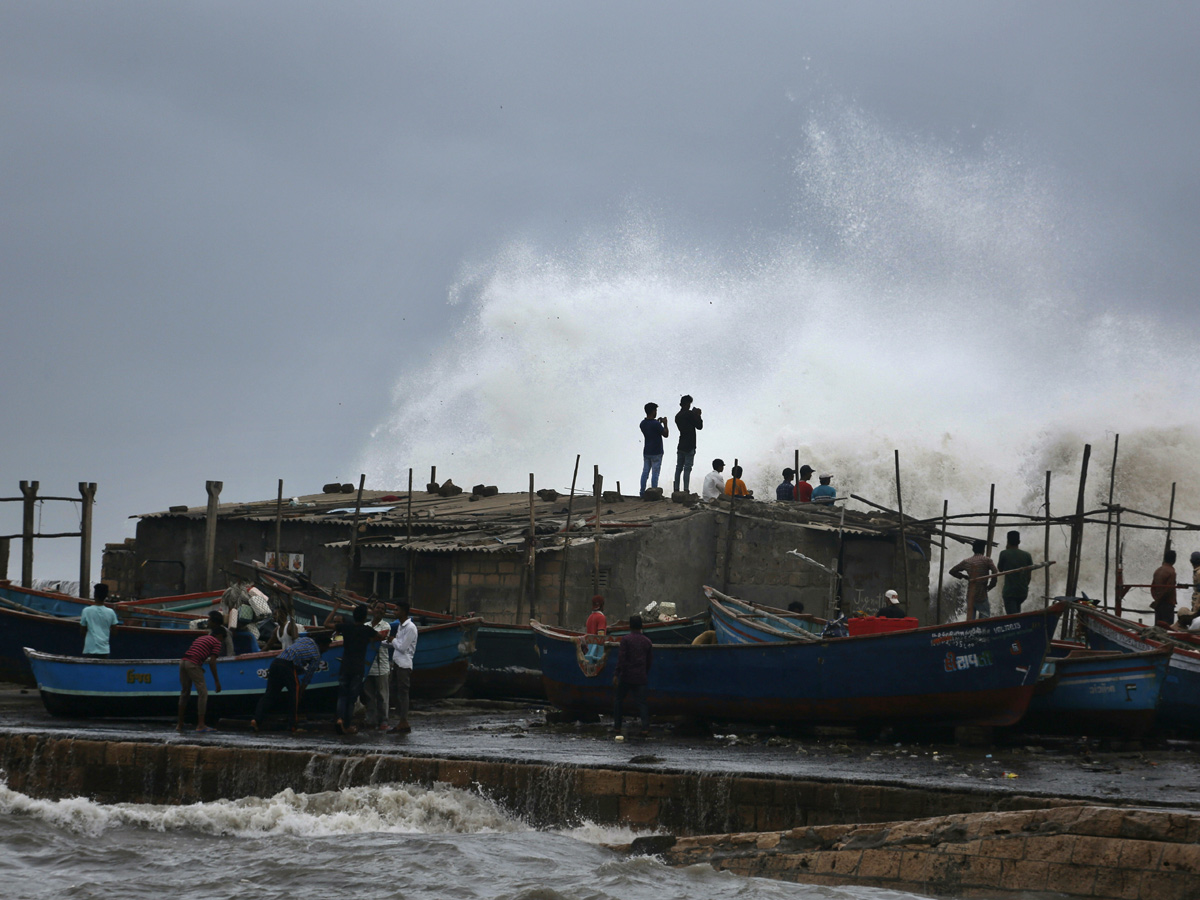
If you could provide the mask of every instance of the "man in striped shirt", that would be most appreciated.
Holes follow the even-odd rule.
[[[184,732],[184,719],[193,684],[197,690],[197,705],[198,715],[196,731],[203,733],[214,731],[205,722],[208,692],[203,669],[206,661],[210,666],[216,692],[220,693],[221,689],[216,662],[223,649],[223,640],[226,634],[224,626],[217,622],[210,622],[210,633],[197,638],[181,658],[180,665],[181,692],[178,707],[177,731]]]
[[[258,731],[270,708],[281,695],[285,688],[291,692],[289,711],[290,726],[293,733],[303,731],[298,726],[298,710],[303,688],[309,684],[320,665],[321,653],[315,641],[306,634],[302,634],[286,649],[280,652],[268,669],[266,690],[257,705],[254,717],[251,721],[252,730]]]

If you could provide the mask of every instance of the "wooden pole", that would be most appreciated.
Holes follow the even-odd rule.
[[[798,484],[800,480],[799,467],[799,451],[798,448],[794,450],[794,466],[793,499],[798,499]]]
[[[205,550],[205,590],[210,591],[214,590],[215,561],[215,549],[219,501],[219,497],[224,482],[208,480],[205,485],[208,498],[206,517]]]
[[[736,498],[736,478],[734,478],[733,486],[729,495],[730,509],[728,518],[722,581],[722,592],[727,593],[729,589],[731,566],[731,560],[734,536],[734,525]],[[734,467],[738,467],[738,461],[735,457]]]
[[[902,555],[904,576],[903,599],[906,611],[908,610],[909,594],[909,566],[906,541],[903,507],[902,501],[899,451],[895,448],[895,464],[897,497],[899,520],[900,551]]]
[[[80,598],[85,599],[91,598],[91,552],[94,500],[97,487],[96,483],[79,482],[78,486],[82,497],[81,518],[80,586]]]
[[[275,531],[275,566],[276,570],[282,570],[282,564],[281,528],[282,518],[283,478],[278,479]]]
[[[1112,463],[1110,469],[1110,482],[1108,500],[1107,520],[1105,536],[1105,549],[1104,572],[1102,591],[1102,605],[1104,609],[1108,609],[1108,582],[1110,562],[1110,542],[1113,520],[1112,505],[1114,497],[1115,475],[1119,442],[1119,433],[1114,436],[1114,446]]]
[[[1072,597],[1076,595],[1079,577],[1082,552],[1082,538],[1085,494],[1088,464],[1090,459],[1091,445],[1085,444],[1082,460],[1075,518],[1072,526],[1071,553],[1068,572],[1068,581],[1066,595]]]
[[[581,455],[577,454],[570,491],[567,514],[567,522],[564,537],[563,549],[560,572],[560,583],[558,617],[558,625],[564,628],[566,616],[566,588],[570,538],[570,532],[573,509],[573,503],[580,460]]]
[[[535,480],[534,473],[529,473],[529,534],[528,555],[529,611],[531,620],[537,618],[536,546]]]
[[[941,549],[939,563],[939,573],[937,585],[936,606],[936,615],[935,624],[941,624],[941,609],[942,585],[944,577],[947,547],[947,540],[946,531],[948,515],[948,500],[944,498],[941,535]]]
[[[602,532],[601,523],[601,510],[603,478],[599,472],[599,468],[597,464],[594,468],[594,476],[593,487],[595,502],[595,531],[593,573],[593,595],[600,594],[599,576],[600,572],[600,537]]]
[[[995,506],[995,484],[993,483],[990,488],[988,512],[989,517],[988,524],[986,555],[990,558],[993,553],[993,548],[995,544],[995,533],[997,513]]]
[[[355,510],[352,522],[352,532],[349,549],[349,555],[347,564],[346,590],[353,590],[355,567],[354,562],[357,544],[359,522],[362,503],[362,497],[365,484],[365,473],[360,475],[360,480],[357,493]]]
[[[1116,551],[1116,572],[1115,576],[1116,586],[1114,593],[1114,611],[1117,616],[1121,616],[1122,612],[1123,593],[1122,589],[1123,579],[1123,558],[1121,538],[1122,517],[1122,511],[1118,508],[1116,515],[1115,547]]]
[[[1044,543],[1044,559],[1049,559],[1051,522],[1050,499],[1051,475],[1051,470],[1047,470],[1045,474],[1045,520]],[[1050,572],[1048,568],[1045,572],[1044,587],[1044,608],[1048,607],[1050,592]]]
[[[1171,541],[1173,513],[1175,503],[1176,489],[1176,483],[1173,482],[1171,486],[1171,494],[1168,515],[1166,536],[1164,549],[1164,553],[1171,548]]]
[[[411,607],[413,593],[415,554],[409,546],[406,550],[405,597]],[[409,467],[408,476],[406,544],[411,545],[413,538],[413,516],[412,509],[413,487],[413,469]]]
[[[20,481],[19,483],[23,498],[22,551],[22,570],[21,583],[24,588],[32,588],[34,549],[35,520],[37,492],[40,485],[40,481]]]

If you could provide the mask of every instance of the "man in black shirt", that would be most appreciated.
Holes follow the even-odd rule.
[[[690,477],[697,447],[696,431],[703,428],[700,408],[692,408],[693,397],[685,394],[680,400],[680,409],[675,418],[678,433],[677,462],[674,478],[674,491],[681,491],[681,473],[682,475],[682,490],[687,493],[690,489]]]
[[[354,710],[354,705],[363,689],[366,665],[366,653],[370,643],[382,641],[385,636],[367,624],[367,608],[361,604],[354,604],[352,623],[337,615],[342,605],[339,597],[324,623],[325,627],[333,627],[335,633],[343,636],[343,649],[340,670],[335,728],[339,734],[353,734],[358,729],[350,723]]]

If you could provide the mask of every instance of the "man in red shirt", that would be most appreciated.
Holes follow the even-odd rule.
[[[208,693],[203,670],[206,661],[210,666],[216,692],[220,693],[221,689],[216,662],[224,647],[223,642],[227,632],[222,624],[210,620],[210,633],[197,638],[184,654],[180,662],[181,691],[178,707],[177,731],[184,732],[184,718],[193,685],[196,685],[198,714],[196,731],[202,733],[213,732],[213,728],[207,726],[205,719]]]
[[[592,635],[597,635],[606,631],[606,618],[603,611],[604,605],[604,598],[600,595],[595,595],[592,599],[592,612],[587,619],[585,629],[587,634]]]
[[[811,476],[814,470],[811,466],[805,464],[800,467],[799,474],[799,478],[794,489],[794,500],[802,502],[811,502],[813,487],[808,480]]]

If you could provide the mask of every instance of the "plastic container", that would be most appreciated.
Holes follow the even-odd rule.
[[[850,636],[854,636],[896,631],[911,630],[920,626],[917,617],[894,618],[882,617],[858,617],[847,619]]]

